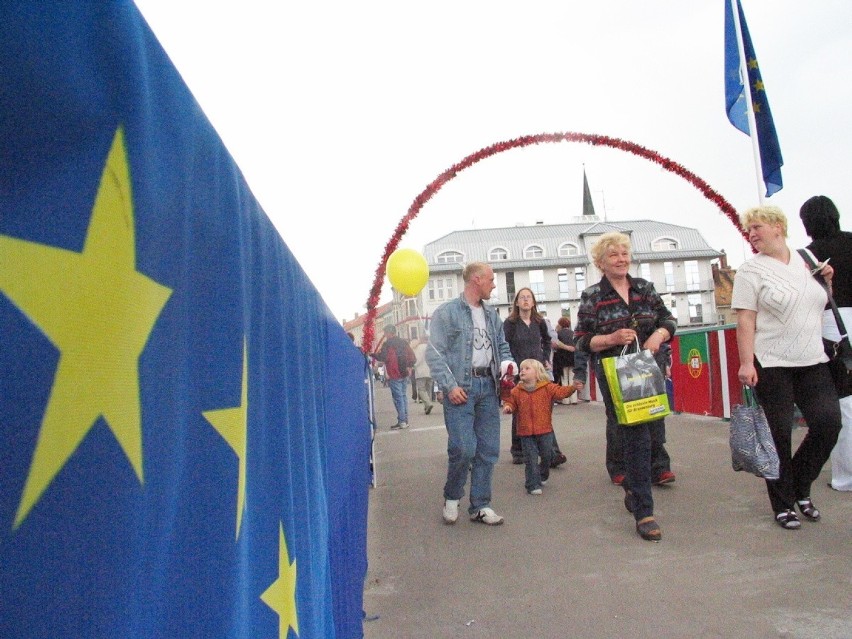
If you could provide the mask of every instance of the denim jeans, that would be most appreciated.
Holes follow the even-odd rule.
[[[407,390],[408,378],[394,379],[389,380],[389,384],[394,405],[396,409],[398,417],[398,422],[408,422],[408,409]]]
[[[615,419],[615,409],[608,385],[602,370],[602,366],[598,359],[597,370],[597,377],[601,394],[603,398],[609,423],[611,414],[615,429],[613,436],[617,442],[621,444],[623,456],[625,479],[622,487],[633,494],[633,513],[636,521],[654,514],[651,470],[652,466],[651,455],[652,447],[651,426],[653,422],[627,426],[619,425]]]
[[[482,508],[490,506],[493,469],[499,455],[500,441],[500,414],[494,379],[490,377],[473,377],[466,404],[453,405],[446,395],[443,402],[448,439],[448,468],[444,494],[445,499],[458,500],[463,497],[469,468],[471,477],[469,514],[473,514]]]
[[[528,492],[542,487],[542,481],[549,479],[550,466],[553,455],[554,432],[539,435],[521,436],[520,438],[525,460],[525,487]]]

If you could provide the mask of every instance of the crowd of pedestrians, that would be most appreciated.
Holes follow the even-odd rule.
[[[398,414],[396,429],[407,428],[406,384],[410,372],[416,376],[416,395],[429,415],[436,391],[448,434],[448,457],[442,516],[445,524],[455,524],[469,478],[469,516],[472,521],[494,526],[505,521],[492,507],[492,475],[500,452],[500,412],[512,415],[510,452],[513,463],[525,465],[524,486],[528,495],[541,495],[553,468],[567,460],[556,440],[551,417],[554,403],[576,403],[588,385],[588,374],[594,374],[605,409],[605,467],[612,483],[623,487],[624,506],[633,518],[639,537],[658,542],[663,534],[655,516],[652,486],[674,483],[663,417],[630,426],[618,422],[615,399],[602,363],[634,344],[652,353],[667,382],[671,402],[671,344],[678,324],[651,281],[630,275],[632,245],[629,236],[614,231],[601,236],[591,248],[592,261],[602,275],[600,281],[583,290],[574,328],[565,316],[553,327],[538,309],[534,293],[526,286],[517,291],[505,322],[487,302],[495,288],[493,268],[484,262],[468,263],[463,270],[464,288],[460,296],[441,305],[432,315],[428,337],[415,341],[413,352],[391,326],[385,327],[385,340],[374,358],[383,363]],[[809,489],[827,461],[832,458],[832,489],[852,491],[852,383],[842,366],[829,365],[829,344],[835,344],[843,334],[826,304],[832,292],[845,322],[852,323],[852,234],[840,231],[838,210],[826,196],[815,196],[804,204],[799,214],[813,242],[804,257],[787,246],[787,219],[777,207],[763,206],[746,210],[739,219],[756,254],[738,269],[731,305],[737,312],[738,379],[745,386],[752,387],[767,417],[780,459],[780,479],[766,481],[769,503],[777,523],[787,530],[801,527],[797,512],[812,522],[821,518]],[[792,428],[797,407],[809,429],[796,451],[792,450]],[[514,376],[514,388],[507,394],[505,380]],[[810,269],[805,258],[819,264]]]

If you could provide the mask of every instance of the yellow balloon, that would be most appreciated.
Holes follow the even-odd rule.
[[[412,249],[398,249],[389,256],[386,267],[387,274],[391,284],[397,291],[407,296],[415,296],[422,290],[429,278],[429,269],[426,259],[419,253]]]

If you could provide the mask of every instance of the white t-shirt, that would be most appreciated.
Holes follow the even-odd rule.
[[[731,304],[732,308],[756,311],[755,355],[762,367],[793,367],[808,366],[827,361],[822,344],[822,317],[827,298],[826,292],[811,274],[804,261],[797,252],[791,250],[789,264],[785,264],[780,260],[760,254],[740,266],[735,275]]]
[[[493,346],[487,331],[484,307],[481,305],[477,307],[470,305],[472,315],[474,330],[474,335],[472,351],[472,367],[477,368],[490,366],[493,359]]]

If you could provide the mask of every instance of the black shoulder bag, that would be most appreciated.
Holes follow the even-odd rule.
[[[804,249],[797,249],[799,253],[814,273],[814,276],[826,290],[830,306],[834,316],[840,336],[840,340],[836,342],[824,338],[823,342],[826,354],[829,358],[829,366],[839,398],[852,394],[852,345],[837,306],[831,294],[828,284],[819,272],[818,266],[814,261],[810,253]]]

